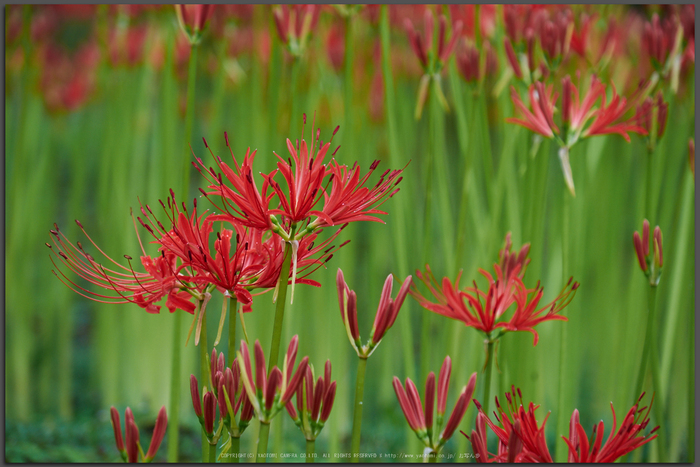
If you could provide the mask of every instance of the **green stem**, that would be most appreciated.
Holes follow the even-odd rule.
[[[431,451],[428,455],[428,463],[437,463],[437,454],[435,451]]]
[[[257,447],[257,451],[256,462],[261,462],[265,463],[266,461],[267,448],[270,428],[270,424],[261,422],[259,431],[258,436]]]
[[[208,352],[207,345],[207,338],[206,315],[201,318],[201,327],[199,347],[200,353],[200,381],[203,386],[208,385],[209,377],[209,366],[207,363]],[[210,451],[209,443],[203,431],[202,434],[202,462],[207,463],[210,456],[209,450]],[[201,306],[201,301],[199,307],[199,312],[202,313]],[[211,387],[210,390],[214,390]]]
[[[229,330],[228,347],[228,351],[229,367],[233,361],[236,355],[236,340],[237,312],[237,300],[234,295],[230,297],[229,318]]]
[[[344,134],[348,136],[343,138],[343,146],[345,146],[346,154],[355,154],[352,149],[353,139],[353,120],[352,116],[353,106],[352,104],[353,100],[353,60],[354,56],[353,37],[353,15],[349,15],[346,19],[345,23],[346,27],[345,35],[344,80],[344,96],[345,126]]]
[[[634,391],[632,398],[633,403],[636,402],[642,391],[645,378],[647,374],[647,366],[650,353],[650,348],[652,344],[653,324],[654,320],[652,306],[652,298],[648,296],[648,310],[644,344],[642,352],[642,360],[639,368]],[[649,286],[650,292],[651,295],[653,289],[655,291],[656,287]]]
[[[195,99],[197,62],[198,52],[198,46],[192,44],[188,72],[187,97],[187,106],[185,122],[185,133],[186,143],[188,146],[184,162],[183,183],[183,200],[188,200],[190,163],[191,154],[189,146],[191,143],[193,126]]]
[[[239,458],[238,454],[240,454],[240,437],[231,437],[230,441],[229,456],[227,457],[228,463],[239,463]]]
[[[695,393],[694,389],[695,369],[695,312],[694,307],[689,307],[690,314],[689,339],[688,372],[688,395],[687,425],[688,435],[687,439],[688,449],[688,457],[687,462],[694,463],[695,458],[694,454],[695,450],[694,442],[695,424]]]
[[[365,379],[365,374],[367,359],[365,358],[359,358],[356,380],[356,385],[353,420],[351,450],[351,462],[355,463],[359,462],[359,455],[361,436],[361,430],[363,403],[363,399]]]
[[[401,165],[401,153],[398,140],[396,117],[396,102],[390,54],[391,50],[388,5],[381,5],[380,28],[382,55],[382,70],[385,82],[386,113],[389,149],[389,161],[392,166]],[[406,198],[402,196],[397,196],[394,213],[396,220],[393,227],[395,252],[400,277],[406,277],[409,271],[408,262],[408,253],[405,236],[409,230],[406,225],[405,214],[405,204]],[[415,356],[413,350],[413,337],[409,319],[402,319],[400,322],[405,371],[407,377],[415,379]]]
[[[214,444],[209,444],[209,448],[208,463],[216,463],[216,458],[217,446]]]
[[[179,433],[179,411],[181,376],[181,368],[182,348],[181,350],[182,318],[181,313],[176,313],[174,317],[172,342],[171,379],[170,395],[169,422],[167,430],[168,440],[168,454],[167,458],[169,463],[174,463],[178,461]]]
[[[291,141],[295,141],[295,139],[299,137],[300,131],[298,131],[298,124],[296,123],[301,117],[299,110],[299,98],[297,94],[298,92],[298,85],[300,70],[300,66],[301,57],[294,57],[292,63],[290,88],[291,102],[290,108],[291,108],[289,137]]]
[[[565,375],[567,367],[567,325],[559,325],[560,342],[559,383],[558,405],[557,416],[557,433],[565,433],[565,429],[567,422],[566,408],[569,388],[568,379]],[[563,201],[562,249],[562,274],[564,282],[566,285],[568,271],[570,266],[569,261],[569,248],[570,238],[569,227],[571,195],[564,184]],[[568,451],[564,443],[557,443],[555,462],[566,462]]]
[[[652,204],[653,176],[653,157],[652,159],[653,151],[651,148],[648,148],[647,153],[647,167],[646,194],[645,215],[646,217],[652,225],[654,220]]]
[[[656,420],[656,425],[664,426],[668,426],[664,420],[664,414],[665,400],[661,391],[661,387],[659,375],[660,371],[660,367],[658,353],[658,344],[656,334],[657,327],[656,318],[656,303],[657,287],[649,287],[648,296],[649,321],[651,331],[648,336],[650,340],[650,345],[647,351],[651,358],[650,365],[655,396],[654,413]],[[669,430],[667,429],[664,434],[666,436],[660,436],[657,443],[658,451],[661,462],[668,462],[666,451]]]
[[[483,400],[482,404],[484,413],[488,414],[489,403],[490,399],[490,388],[491,384],[493,363],[494,355],[494,348],[495,342],[489,338],[487,346],[487,360],[485,365],[484,378],[484,385]]]
[[[289,277],[289,272],[291,263],[292,251],[289,243],[285,242],[284,257],[282,268],[279,279],[279,284],[276,307],[271,345],[271,349],[269,354],[268,369],[268,375],[272,371],[273,367],[277,365],[279,353],[286,299]],[[267,447],[267,436],[265,439],[265,450]]]
[[[315,461],[315,440],[306,440],[306,463],[314,463]]]

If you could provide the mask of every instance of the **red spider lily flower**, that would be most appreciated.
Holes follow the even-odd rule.
[[[562,60],[568,53],[574,26],[571,10],[567,9],[556,12],[553,19],[547,19],[541,23],[539,30],[540,43],[546,60],[551,70]]]
[[[312,30],[316,29],[320,12],[320,6],[311,4],[301,5],[279,5],[273,10],[273,14],[278,34],[281,42],[287,46],[289,51],[293,56],[298,57],[302,55],[305,49],[308,38]]]
[[[308,361],[308,357],[304,357],[294,372],[294,367],[298,346],[298,336],[295,335],[292,339],[285,355],[285,362],[282,371],[275,365],[268,376],[265,367],[265,358],[261,345],[257,339],[255,343],[255,363],[256,371],[254,379],[249,350],[247,344],[242,339],[240,349],[237,353],[237,357],[242,366],[241,371],[241,378],[249,399],[260,422],[269,424],[272,419],[281,409],[285,407],[295,393],[305,374]]]
[[[645,129],[635,124],[634,117],[626,121],[622,120],[623,115],[631,108],[627,104],[627,100],[617,95],[614,85],[613,90],[612,98],[607,106],[606,94],[602,94],[602,101],[600,107],[593,113],[594,119],[591,124],[583,133],[583,137],[616,133],[622,136],[627,142],[631,142],[628,132],[634,132],[646,135],[647,133]]]
[[[517,79],[523,79],[523,74],[521,66],[514,50],[511,42],[509,38],[504,38],[504,45],[506,53],[506,56]]]
[[[530,248],[530,242],[523,245],[517,254],[511,251],[512,247],[511,232],[508,232],[506,235],[504,248],[499,251],[499,264],[504,276],[509,277],[512,270],[517,266],[519,267],[518,277],[522,279],[531,260],[527,258]]]
[[[643,48],[648,55],[655,69],[660,70],[664,68],[667,62],[668,57],[674,44],[676,34],[677,26],[672,20],[667,19],[662,26],[658,14],[654,13],[651,22],[645,23],[642,38]]]
[[[179,24],[181,29],[192,45],[198,44],[201,38],[201,34],[213,12],[215,5],[206,4],[190,5],[177,4],[175,8]]]
[[[232,155],[235,171],[218,156],[214,156],[205,140],[205,144],[214,158],[221,173],[216,173],[212,167],[207,168],[201,159],[197,158],[198,165],[192,163],[210,184],[208,188],[214,191],[207,192],[200,188],[201,193],[212,202],[219,212],[228,214],[244,226],[259,229],[272,229],[273,226],[270,221],[269,204],[274,195],[273,191],[267,194],[270,187],[266,179],[263,184],[261,193],[254,181],[252,167],[256,151],[251,152],[249,147],[240,166],[234,155],[230,145],[227,131],[224,134],[227,147]],[[208,196],[217,195],[221,197],[221,205],[217,204]],[[224,178],[231,184],[233,189],[223,183]]]
[[[125,413],[125,433],[126,443],[125,445],[122,437],[119,413],[113,405],[110,409],[111,424],[112,424],[118,449],[124,462],[134,463],[138,462],[138,452],[142,453],[139,440],[139,431],[135,423],[134,417],[131,409],[127,407]],[[167,429],[167,415],[164,405],[159,412],[155,424],[150,445],[146,455],[142,458],[142,462],[151,462],[155,456],[161,444]]]
[[[526,128],[547,138],[553,138],[555,133],[559,133],[559,128],[553,123],[553,115],[558,94],[553,91],[553,86],[545,87],[544,83],[538,82],[530,86],[529,93],[530,103],[532,107],[532,113],[523,103],[514,87],[511,87],[511,98],[515,107],[523,114],[524,119],[511,118],[507,118],[506,122],[517,124]]]
[[[568,462],[579,463],[612,463],[621,457],[655,439],[658,435],[654,434],[660,427],[653,428],[646,436],[642,433],[649,424],[649,415],[653,402],[653,397],[648,407],[638,408],[640,402],[644,395],[643,392],[637,402],[628,412],[618,430],[616,432],[617,422],[614,407],[610,403],[613,416],[613,426],[605,443],[603,443],[604,429],[604,424],[602,420],[594,425],[590,441],[580,423],[578,410],[574,410],[571,418],[569,438],[561,436],[567,444],[569,451]]]
[[[658,225],[654,228],[652,239],[653,253],[650,255],[649,240],[650,226],[648,220],[645,219],[643,223],[642,236],[635,231],[633,235],[633,242],[639,264],[642,271],[647,277],[651,286],[654,287],[658,285],[663,265],[663,256],[662,233]]]
[[[508,270],[507,277],[497,263],[494,267],[496,274],[496,280],[484,270],[479,271],[488,279],[489,287],[487,292],[478,289],[475,282],[473,288],[459,289],[460,272],[453,284],[447,277],[443,278],[441,287],[427,264],[425,274],[417,270],[416,275],[428,288],[438,303],[434,303],[421,295],[414,286],[409,292],[424,308],[447,317],[461,321],[467,326],[472,327],[484,333],[487,339],[497,339],[506,331],[530,331],[534,337],[533,345],[537,345],[538,335],[534,327],[542,322],[552,320],[568,320],[560,312],[572,300],[579,284],[570,280],[562,291],[552,302],[537,310],[544,289],[538,286],[534,289],[527,289],[519,276],[521,265],[517,264]],[[499,322],[499,318],[514,304],[515,310],[510,320]],[[499,334],[493,335],[497,328],[502,328]]]
[[[441,369],[437,395],[438,416],[435,421],[433,416],[435,408],[435,375],[432,371],[428,376],[426,383],[425,408],[423,407],[417,388],[411,379],[407,378],[405,382],[405,390],[397,376],[393,377],[393,385],[401,408],[411,429],[415,432],[417,436],[433,453],[437,454],[445,443],[451,438],[464,415],[471,400],[476,384],[476,373],[472,374],[467,385],[462,390],[455,406],[443,429],[444,416],[451,363],[449,356],[447,356]]]
[[[333,405],[337,386],[336,381],[331,382],[331,362],[326,360],[323,377],[319,376],[314,386],[314,374],[312,365],[307,365],[305,374],[296,391],[296,409],[290,400],[286,405],[287,410],[293,420],[303,433],[306,439],[312,441],[316,439],[327,420]]]
[[[342,270],[338,269],[336,280],[341,316],[351,344],[360,358],[368,358],[379,344],[388,330],[394,323],[406,296],[412,283],[412,276],[408,276],[403,282],[395,300],[391,298],[393,283],[393,276],[389,275],[385,281],[371,333],[367,344],[362,345],[357,322],[357,303],[355,291],[351,290],[345,281]]]
[[[146,272],[135,272],[131,264],[129,268],[122,266],[103,252],[85,231],[80,222],[75,221],[85,235],[105,258],[116,265],[120,270],[108,269],[96,262],[92,256],[84,250],[81,243],[77,241],[77,247],[66,238],[56,224],[51,232],[55,245],[46,244],[63,265],[87,282],[103,289],[116,292],[117,296],[93,292],[77,284],[65,275],[51,256],[52,262],[60,274],[53,272],[61,281],[75,292],[86,298],[103,303],[134,303],[151,313],[159,313],[160,307],[155,304],[167,295],[166,305],[172,314],[178,308],[192,314],[196,307],[190,300],[199,293],[185,286],[183,275],[178,274],[175,255],[163,251],[160,256],[153,258],[144,253],[141,260]],[[132,258],[125,255],[130,264]]]
[[[582,13],[580,17],[580,24],[579,28],[574,27],[571,35],[569,48],[583,58],[587,57],[589,42],[589,36],[592,25],[597,18],[597,14],[590,15],[586,13]]]

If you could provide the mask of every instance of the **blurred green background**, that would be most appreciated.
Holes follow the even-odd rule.
[[[688,138],[694,135],[694,69],[683,75],[679,94],[663,91],[670,106],[668,127],[653,157],[655,199],[652,213],[645,213],[646,149],[642,138],[633,134],[630,145],[617,135],[596,137],[577,145],[570,154],[577,195],[571,199],[570,271],[561,271],[564,183],[555,146],[504,120],[514,115],[508,88],[494,96],[493,87],[507,66],[502,45],[503,24],[497,19],[493,39],[499,60],[498,72],[482,88],[463,80],[452,59],[441,80],[451,111],[440,115],[431,138],[427,104],[421,121],[413,118],[421,71],[402,28],[402,17],[421,18],[416,6],[391,9],[391,82],[383,72],[377,8],[366,8],[348,21],[331,7],[323,7],[304,56],[295,65],[276,35],[270,6],[218,6],[199,48],[192,141],[184,139],[189,48],[171,7],[104,6],[6,6],[6,163],[6,297],[5,460],[13,462],[118,461],[108,414],[109,406],[133,408],[146,445],[159,407],[168,406],[173,322],[179,318],[186,330],[192,318],[181,311],[151,315],[134,305],[104,305],[77,296],[55,278],[45,245],[55,221],[70,240],[88,243],[73,221],[78,218],[92,238],[112,258],[140,253],[129,212],[140,200],[153,206],[173,188],[179,199],[183,165],[189,149],[209,163],[201,137],[226,161],[225,130],[239,159],[248,147],[258,150],[255,170],[272,171],[278,154],[286,154],[285,138],[299,138],[302,112],[314,116],[326,139],[339,123],[337,160],[350,166],[357,160],[363,170],[380,158],[379,171],[407,166],[400,192],[384,205],[386,222],[351,225],[337,240],[353,240],[313,276],[323,287],[297,286],[293,305],[287,307],[282,345],[299,333],[300,351],[319,369],[329,357],[338,386],[335,407],[316,447],[319,453],[349,450],[356,361],[340,319],[334,280],[339,267],[357,294],[361,334],[367,338],[385,277],[392,273],[401,278],[428,262],[438,279],[464,269],[462,285],[480,277],[477,268],[491,269],[508,231],[516,248],[531,241],[531,263],[524,280],[532,288],[541,279],[547,300],[554,299],[566,274],[582,284],[566,313],[569,323],[549,322],[539,325],[540,343],[534,348],[530,333],[510,333],[501,340],[491,395],[501,395],[515,383],[526,398],[540,405],[539,418],[554,410],[547,427],[550,450],[564,443],[555,432],[559,377],[559,327],[567,326],[565,378],[571,391],[566,417],[577,407],[587,431],[599,418],[611,423],[610,401],[620,417],[629,409],[646,327],[646,286],[631,243],[645,216],[664,231],[664,271],[658,291],[659,347],[665,420],[657,420],[671,461],[688,461],[688,414],[694,400],[688,380],[694,378],[692,314],[694,310],[694,181],[688,167]],[[421,454],[421,444],[409,430],[391,387],[391,376],[412,377],[420,389],[449,353],[454,363],[449,407],[472,372],[481,371],[484,361],[483,337],[460,323],[429,313],[408,298],[396,323],[368,363],[362,452]],[[199,429],[189,395],[189,373],[198,374],[198,350],[191,341],[183,353],[180,450],[183,461],[199,460]],[[254,313],[246,315],[247,334],[269,348],[273,310],[271,293],[254,298]],[[305,440],[283,412],[272,426],[270,448],[276,452],[303,452]],[[600,18],[649,17],[654,8],[597,7]],[[627,67],[621,62],[607,75],[611,80],[636,73],[638,44]],[[472,452],[459,432],[445,447],[446,452]],[[190,165],[189,205],[204,181]],[[215,296],[208,333],[215,336],[222,297]],[[257,429],[255,422],[242,437],[241,450],[250,453]],[[426,173],[431,175],[434,194],[426,221]],[[476,413],[472,404],[459,428],[470,433]],[[349,23],[353,56],[349,71],[345,62]],[[648,460],[656,448],[653,440],[636,459]],[[155,460],[166,459],[168,437]],[[591,9],[573,6],[576,17]],[[298,67],[298,80],[291,79],[293,65]],[[217,349],[228,349],[225,336]]]

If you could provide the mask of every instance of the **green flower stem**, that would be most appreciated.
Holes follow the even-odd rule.
[[[189,186],[189,178],[191,153],[189,147],[192,137],[194,113],[196,84],[197,59],[198,55],[198,46],[192,45],[188,71],[187,98],[187,107],[185,121],[185,135],[187,147],[186,156],[184,160],[183,175],[183,189],[182,198],[185,202],[188,198]]]
[[[180,385],[182,377],[181,363],[182,347],[182,317],[180,312],[174,316],[172,344],[170,403],[168,434],[168,462],[178,462],[179,435],[179,419]],[[188,199],[190,156],[189,146],[191,142],[194,111],[197,52],[198,47],[192,45],[188,75],[187,98],[187,106],[185,122],[185,142],[187,146],[186,155],[183,162],[182,195],[183,200]],[[206,455],[206,448],[203,448],[203,456]],[[203,436],[203,447],[206,440]]]
[[[559,386],[556,433],[567,433],[566,426],[568,422],[567,413],[567,400],[571,390],[570,379],[565,376],[567,368],[567,326],[563,322],[559,327],[560,341],[559,382]],[[570,237],[569,225],[570,221],[570,213],[572,196],[564,183],[563,198],[562,250],[562,274],[565,285],[568,280],[567,274],[569,273],[570,263],[569,253]],[[565,443],[558,443],[556,446],[555,462],[565,462],[568,455],[568,450]]]
[[[232,363],[236,355],[236,340],[237,312],[237,308],[238,304],[235,296],[230,296],[229,319],[229,330],[228,347],[228,351],[229,367]]]
[[[283,263],[279,279],[279,287],[277,293],[277,298],[271,347],[268,364],[268,375],[278,361],[283,322],[287,293],[292,253],[291,247],[289,243],[285,242],[284,257]],[[266,435],[264,448],[267,449],[267,437]]]
[[[315,461],[315,440],[306,440],[306,458],[305,462],[308,463],[314,463]]]
[[[361,430],[363,403],[363,399],[365,379],[365,373],[367,362],[367,358],[359,358],[356,380],[356,385],[353,420],[351,450],[351,463],[359,463],[359,455],[361,435]]]
[[[484,379],[484,385],[483,400],[482,405],[484,413],[488,414],[489,405],[490,397],[490,389],[492,376],[492,372],[494,356],[494,350],[495,342],[489,338],[487,346],[487,360],[485,364]]]
[[[257,451],[256,462],[261,462],[265,463],[266,461],[267,448],[270,428],[270,424],[261,422],[259,431],[258,436],[257,447]]]
[[[653,187],[653,150],[650,148],[648,148],[647,153],[647,167],[646,174],[647,178],[646,183],[646,194],[645,215],[651,224],[656,216],[653,215],[653,199],[652,195]]]
[[[209,444],[209,450],[208,463],[216,463],[216,458],[217,446],[214,444]]]
[[[230,442],[229,454],[227,458],[228,463],[239,463],[239,459],[238,455],[240,452],[240,437],[231,437]]]
[[[687,395],[688,399],[687,420],[688,438],[688,457],[687,462],[694,463],[695,457],[695,448],[693,440],[695,440],[694,434],[695,432],[695,393],[694,389],[695,365],[695,344],[694,340],[695,334],[695,314],[694,307],[689,307],[690,315],[690,325],[688,329],[689,339],[688,372],[688,391]]]
[[[437,454],[435,451],[431,451],[428,455],[428,463],[437,463]]]
[[[208,352],[207,345],[207,338],[206,315],[201,318],[201,329],[199,346],[200,350],[200,381],[203,386],[208,385],[209,377],[209,367],[207,363]],[[202,430],[202,462],[206,463],[210,457],[210,450],[208,439]],[[201,301],[199,304],[199,311],[201,314]],[[211,387],[209,390],[213,390]]]
[[[641,393],[647,373],[647,368],[653,331],[653,324],[654,318],[652,314],[653,312],[651,307],[652,303],[650,297],[648,300],[648,309],[646,331],[642,354],[642,360],[639,368],[634,391],[632,398],[633,402],[636,402]],[[656,289],[656,287],[651,287],[650,285],[649,289]]]
[[[649,287],[648,296],[648,307],[649,311],[648,328],[652,330],[647,336],[650,341],[650,345],[646,351],[649,353],[653,387],[655,395],[654,398],[654,415],[656,419],[656,425],[664,426],[668,426],[664,420],[664,413],[665,401],[662,391],[659,377],[660,367],[658,353],[657,325],[656,312],[656,305],[657,287]],[[668,462],[666,451],[669,430],[667,429],[659,437],[657,445],[660,462]]]
[[[401,165],[401,154],[398,142],[396,116],[396,100],[390,56],[391,50],[388,5],[381,5],[380,28],[382,55],[382,70],[385,82],[386,113],[389,150],[389,162],[392,167]],[[406,235],[407,231],[405,213],[405,204],[408,199],[404,196],[396,196],[393,214],[396,219],[393,227],[395,254],[399,273],[402,278],[408,275],[409,269],[407,260]],[[413,337],[409,319],[400,320],[401,337],[403,344],[403,351],[405,371],[407,377],[415,380],[415,358],[413,350]]]
[[[346,19],[345,23],[346,27],[345,34],[344,81],[344,123],[345,125],[343,143],[344,148],[347,154],[355,154],[352,147],[353,141],[353,120],[352,116],[353,112],[353,61],[354,57],[353,36],[353,21],[354,15],[349,15]]]

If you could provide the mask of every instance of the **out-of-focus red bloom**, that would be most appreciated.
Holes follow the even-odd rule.
[[[240,349],[237,353],[237,358],[241,365],[241,378],[249,399],[260,422],[269,424],[272,419],[291,399],[305,375],[309,357],[304,357],[295,371],[294,370],[298,347],[298,336],[295,335],[290,342],[285,358],[285,362],[282,371],[275,365],[268,376],[266,369],[264,353],[259,341],[255,340],[255,377],[254,379],[250,355],[247,344],[242,339]]]
[[[461,21],[463,26],[462,31],[462,35],[474,40],[475,38],[475,5],[469,4],[450,4],[449,6],[452,22],[454,25],[457,21]],[[496,20],[496,5],[488,4],[479,5],[479,31],[482,38],[492,38],[495,30]]]
[[[341,316],[351,344],[360,358],[368,358],[379,344],[387,331],[394,323],[406,296],[412,283],[412,276],[408,276],[403,282],[395,300],[391,298],[393,283],[393,276],[389,275],[385,281],[376,315],[368,343],[362,346],[357,319],[357,300],[355,292],[351,290],[345,281],[342,270],[338,269],[336,280]]]
[[[145,24],[132,26],[127,28],[113,27],[109,34],[108,46],[110,62],[114,65],[124,65],[132,67],[141,62],[145,56],[144,47],[147,36],[152,32],[153,28]]]
[[[458,69],[466,81],[470,82],[474,82],[485,76],[492,76],[496,74],[498,67],[498,59],[494,48],[490,45],[489,41],[484,41],[482,45],[482,53],[486,54],[484,71],[480,69],[480,52],[473,43],[465,40],[457,50],[456,55],[456,61]]]
[[[48,109],[53,112],[60,111],[72,111],[76,110],[85,104],[93,93],[95,89],[96,78],[95,74],[100,57],[99,47],[95,41],[89,41],[79,47],[75,54],[70,54],[60,47],[52,43],[43,44],[39,46],[38,54],[42,73],[40,84],[44,101]]]
[[[451,360],[448,355],[444,361],[440,371],[437,390],[437,419],[434,415],[436,402],[436,380],[434,372],[430,372],[426,380],[425,407],[423,407],[417,388],[410,378],[405,379],[405,390],[398,377],[394,376],[393,385],[401,408],[410,427],[416,435],[433,453],[438,454],[443,445],[451,438],[464,415],[472,398],[475,389],[477,373],[472,373],[467,385],[463,387],[452,413],[443,427],[447,396],[451,371]]]
[[[328,418],[333,405],[337,386],[336,381],[331,381],[331,363],[328,359],[325,364],[323,377],[319,376],[314,385],[315,378],[312,365],[307,365],[305,374],[296,391],[296,409],[291,401],[287,402],[286,408],[290,416],[302,432],[307,440],[315,440]]]
[[[590,441],[580,423],[578,410],[574,410],[571,418],[569,439],[562,436],[569,449],[569,462],[578,463],[612,463],[623,456],[655,439],[658,435],[654,433],[658,430],[658,426],[652,429],[647,435],[642,434],[649,424],[649,415],[653,402],[653,397],[648,407],[637,408],[645,393],[642,393],[637,402],[628,412],[618,430],[616,432],[617,422],[614,408],[611,402],[611,408],[613,415],[613,426],[606,440],[603,444],[604,425],[603,420],[594,425]]]
[[[408,36],[410,45],[420,62],[425,72],[429,74],[439,73],[449,58],[455,47],[458,38],[462,29],[462,20],[457,20],[454,25],[451,36],[447,42],[446,30],[447,20],[444,15],[440,15],[439,20],[438,43],[434,51],[433,43],[434,17],[431,9],[426,7],[424,15],[424,35],[422,36],[416,31],[413,24],[409,19],[405,19],[404,23]]]
[[[201,38],[201,34],[205,28],[207,23],[213,12],[215,5],[207,4],[186,5],[178,4],[175,7],[177,18],[181,29],[192,45],[197,44]]]
[[[342,69],[343,65],[345,50],[344,32],[341,26],[335,24],[330,28],[326,38],[326,50],[329,62],[337,74]]]
[[[618,96],[613,85],[613,91],[612,98],[608,104],[606,95],[602,93],[602,101],[599,108],[593,114],[594,119],[589,127],[583,132],[583,136],[590,136],[608,134],[620,134],[627,142],[631,142],[628,132],[635,132],[643,135],[647,132],[642,128],[634,123],[634,118],[627,120],[623,120],[624,114],[628,112],[630,106],[627,105],[627,99]]]
[[[541,308],[537,308],[542,297],[543,289],[538,285],[533,289],[527,289],[523,283],[521,270],[528,265],[527,254],[530,245],[525,245],[517,256],[510,252],[511,244],[508,236],[505,247],[499,255],[501,264],[495,264],[496,279],[483,269],[479,271],[489,282],[488,292],[480,290],[477,286],[459,289],[460,272],[453,284],[446,276],[439,285],[427,264],[425,274],[417,270],[416,275],[428,288],[438,303],[433,303],[419,293],[416,287],[412,287],[409,293],[426,309],[450,318],[461,321],[467,326],[472,327],[484,333],[488,339],[496,339],[506,331],[530,331],[534,338],[533,345],[537,345],[538,335],[534,328],[543,321],[568,319],[558,313],[572,300],[579,283],[569,281],[560,293],[552,302]],[[498,321],[513,304],[516,310],[508,321]],[[493,335],[497,328],[501,328],[501,333]]]
[[[568,9],[557,11],[552,19],[547,19],[543,21],[538,30],[541,46],[550,69],[554,68],[561,59],[565,58],[568,53],[573,29],[573,20],[571,11]]]
[[[582,13],[580,16],[580,25],[577,29],[575,26],[572,32],[569,47],[572,50],[583,58],[587,58],[589,43],[589,36],[592,25],[597,18],[597,14],[590,15],[586,13]]]
[[[139,431],[135,423],[133,413],[129,407],[126,408],[125,415],[125,431],[126,445],[124,445],[121,430],[120,419],[118,411],[112,406],[110,410],[111,422],[114,430],[117,447],[122,457],[125,462],[134,463],[138,462],[138,455],[141,451],[139,439]],[[142,458],[142,462],[151,462],[155,456],[160,446],[166,432],[167,424],[167,415],[164,405],[159,412],[155,424],[150,445],[146,455]]]
[[[664,134],[668,113],[668,104],[664,102],[662,92],[659,91],[655,99],[649,97],[637,108],[637,112],[635,116],[638,125],[645,130],[648,135],[651,135],[655,125],[656,131],[656,140],[660,139]]]
[[[321,9],[319,5],[307,4],[297,4],[293,5],[279,5],[274,8],[273,13],[275,23],[279,37],[282,43],[286,45],[290,53],[296,57],[303,56],[310,33],[316,29]]]

